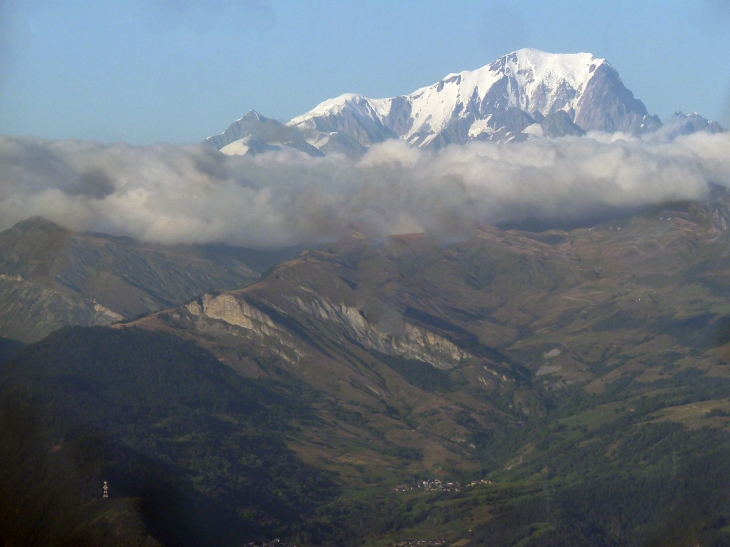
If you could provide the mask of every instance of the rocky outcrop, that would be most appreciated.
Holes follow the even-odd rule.
[[[223,321],[229,324],[249,330],[257,330],[267,335],[273,335],[277,328],[269,316],[251,306],[243,299],[238,299],[231,294],[221,294],[216,296],[209,294],[205,294],[199,299],[188,303],[185,307],[190,313],[196,316],[202,316]]]
[[[361,310],[356,307],[343,304],[336,304],[317,295],[305,301],[299,296],[290,300],[297,308],[337,329],[350,339],[369,349],[388,355],[394,355],[405,358],[423,361],[437,368],[447,370],[458,364],[469,355],[447,339],[432,332],[404,321],[401,316],[396,328],[385,330],[381,329],[378,324],[369,322],[364,316]]]
[[[544,137],[555,138],[569,136],[583,136],[586,132],[579,126],[572,121],[569,114],[565,111],[559,110],[545,117],[540,124],[542,128]]]
[[[650,116],[645,106],[640,100],[636,99],[631,91],[625,87],[616,70],[608,64],[603,64],[595,70],[595,74],[589,81],[583,94],[577,104],[575,122],[581,128],[586,131],[621,132],[632,134],[639,134],[648,133],[659,129],[662,125],[658,117]]]

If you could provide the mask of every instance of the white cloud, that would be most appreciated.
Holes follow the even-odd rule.
[[[323,242],[341,237],[354,222],[374,237],[422,230],[447,240],[469,234],[475,223],[543,219],[576,220],[611,211],[679,200],[704,199],[712,183],[730,187],[730,134],[696,134],[668,143],[626,139],[589,138],[537,139],[514,145],[479,143],[449,147],[437,153],[418,151],[396,140],[375,146],[358,162],[339,156],[312,158],[296,152],[276,152],[253,157],[227,157],[202,147],[163,145],[139,147],[122,144],[104,146],[96,143],[0,137],[0,229],[31,216],[40,215],[78,231],[98,231],[163,242],[219,242],[258,247]]]

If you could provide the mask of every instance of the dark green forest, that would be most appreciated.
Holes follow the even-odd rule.
[[[309,408],[291,399],[275,385],[246,379],[224,366],[209,353],[173,337],[133,329],[73,328],[60,330],[41,342],[27,347],[2,367],[0,386],[0,538],[5,545],[125,544],[131,536],[145,536],[168,545],[234,545],[296,533],[313,509],[339,492],[332,478],[299,460],[286,446],[281,437],[292,427],[293,416],[301,423],[316,419]],[[110,500],[100,500],[103,480],[109,482]]]

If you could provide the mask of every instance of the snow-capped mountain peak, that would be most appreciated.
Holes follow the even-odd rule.
[[[312,110],[303,115],[293,118],[287,125],[297,125],[313,118],[331,115],[337,115],[348,109],[367,117],[378,116],[382,116],[384,112],[383,108],[389,100],[387,99],[371,99],[360,94],[347,93],[321,103]]]
[[[323,153],[336,151],[351,154],[363,153],[372,144],[393,138],[403,139],[413,146],[437,148],[450,144],[463,144],[471,140],[491,140],[510,142],[539,137],[579,136],[588,131],[647,133],[662,127],[659,119],[649,115],[644,105],[624,85],[615,69],[605,60],[588,53],[555,54],[527,48],[510,53],[479,69],[450,74],[435,84],[421,88],[410,94],[390,98],[374,99],[358,94],[345,94],[323,102],[310,111],[293,119],[276,131],[283,134],[287,131],[298,133],[307,142],[295,144],[303,152],[307,144]],[[230,137],[242,138],[248,126],[259,128],[272,126],[274,121],[251,115],[235,123],[226,133],[209,139],[210,143],[220,149]],[[264,136],[263,128],[256,135]]]
[[[450,74],[436,84],[421,88],[410,94],[392,98],[374,99],[355,94],[345,94],[322,103],[309,112],[290,121],[287,125],[303,130],[312,144],[323,141],[320,132],[339,132],[346,129],[364,147],[392,134],[417,146],[439,146],[453,142],[462,143],[472,138],[484,137],[483,123],[472,126],[477,121],[482,122],[491,114],[511,108],[517,108],[532,117],[544,118],[558,110],[565,110],[574,119],[579,116],[584,104],[582,100],[593,79],[604,71],[615,72],[605,60],[597,58],[589,53],[565,54],[552,54],[533,49],[522,49],[504,56],[490,64],[476,70]],[[335,117],[340,121],[348,117],[347,124],[334,123]],[[617,75],[614,79],[623,87]],[[358,131],[351,132],[358,125]]]
[[[435,136],[456,120],[473,115],[478,121],[497,110],[514,107],[533,115],[537,113],[546,116],[556,110],[576,111],[580,97],[598,66],[606,62],[588,53],[564,55],[547,53],[534,49],[522,49],[505,56],[480,69],[451,74],[436,84],[422,88],[407,97],[410,104],[414,123],[403,136],[407,140],[411,141],[415,135],[429,133]],[[424,144],[430,142],[428,135],[424,135]]]

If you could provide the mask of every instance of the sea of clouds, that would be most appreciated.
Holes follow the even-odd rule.
[[[395,140],[376,145],[362,158],[352,159],[337,155],[316,159],[291,150],[246,157],[229,157],[199,145],[138,146],[74,141],[50,141],[31,138],[0,137],[0,230],[32,216],[41,216],[77,231],[97,231],[149,241],[172,243],[220,242],[258,248],[321,243],[346,235],[353,223],[375,239],[396,233],[425,232],[445,241],[467,237],[478,223],[533,220],[552,222],[589,221],[602,215],[680,200],[705,200],[713,185],[730,186],[730,134],[695,134],[667,141],[654,136],[641,139],[618,135],[592,134],[585,138],[533,139],[523,143],[504,145],[477,142],[433,152],[422,151]]]

